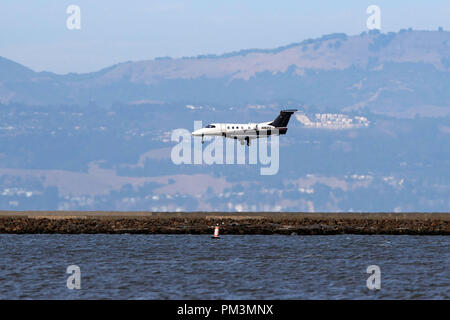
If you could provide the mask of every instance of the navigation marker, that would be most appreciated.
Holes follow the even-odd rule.
[[[219,232],[219,226],[215,226],[214,235],[210,238],[215,239],[220,239]]]

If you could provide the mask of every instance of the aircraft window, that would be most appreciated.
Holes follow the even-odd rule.
[[[217,126],[213,125],[207,125],[206,128],[214,128]]]
[[[234,129],[234,126],[231,128]]]
[[[241,129],[243,129],[243,126],[241,126]]]
[[[229,125],[228,127],[227,125],[227,129],[230,129]]]

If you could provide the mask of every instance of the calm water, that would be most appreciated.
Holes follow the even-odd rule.
[[[201,235],[0,235],[0,299],[244,299],[372,299],[376,298],[395,299],[450,299],[450,236],[364,236],[350,235],[328,236],[224,236],[219,240],[211,240],[209,236]],[[377,291],[368,290],[366,286],[366,268],[370,265],[378,265],[381,269],[381,289]],[[81,290],[69,290],[66,286],[67,277],[66,268],[70,265],[78,265],[81,270]]]

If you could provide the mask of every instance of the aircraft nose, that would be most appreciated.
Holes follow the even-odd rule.
[[[200,131],[201,129],[194,131],[192,133],[193,136],[200,136],[201,135]]]

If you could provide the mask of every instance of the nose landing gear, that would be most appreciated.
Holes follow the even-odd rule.
[[[202,134],[201,138],[202,137],[201,143],[204,144],[204,135]]]

